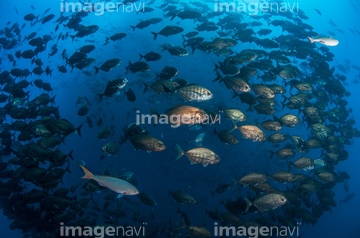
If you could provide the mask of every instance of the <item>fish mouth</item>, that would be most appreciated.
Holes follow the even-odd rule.
[[[166,149],[166,146],[164,145],[160,145],[162,146],[158,146],[156,150],[158,152],[160,152]]]

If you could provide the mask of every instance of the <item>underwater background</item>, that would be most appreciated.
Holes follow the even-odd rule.
[[[339,130],[333,134],[344,137],[340,130],[350,124],[355,136],[349,136],[341,149],[348,152],[347,158],[325,167],[337,176],[330,184],[319,180],[313,170],[300,171],[288,165],[303,156],[313,159],[324,158],[328,151],[324,148],[311,150],[304,154],[297,152],[293,158],[283,160],[272,154],[285,146],[293,145],[290,139],[281,143],[261,142],[245,139],[238,129],[233,132],[240,143],[231,145],[220,142],[213,130],[229,130],[234,126],[230,119],[218,109],[235,107],[243,112],[247,118],[246,122],[235,122],[239,125],[257,125],[266,120],[272,120],[274,116],[259,113],[235,97],[232,89],[228,90],[223,82],[212,82],[217,76],[214,65],[245,50],[256,50],[294,52],[292,41],[288,41],[288,48],[267,48],[251,41],[245,43],[233,36],[237,30],[220,28],[214,31],[200,31],[199,35],[209,42],[220,37],[217,32],[230,32],[225,38],[237,39],[237,44],[231,47],[233,54],[217,56],[211,49],[200,50],[200,45],[183,46],[184,41],[182,35],[194,30],[205,18],[216,23],[228,14],[213,15],[214,1],[198,1],[209,8],[201,8],[192,1],[143,1],[144,5],[154,9],[149,12],[106,12],[100,17],[91,12],[82,18],[81,24],[99,26],[99,30],[83,37],[73,37],[78,32],[65,26],[74,13],[63,13],[70,18],[60,24],[56,20],[61,16],[60,1],[1,1],[0,29],[9,28],[17,21],[20,31],[19,35],[13,33],[13,37],[0,36],[10,39],[15,39],[13,47],[6,48],[2,42],[0,72],[16,68],[33,70],[35,64],[22,56],[12,62],[7,55],[35,48],[24,38],[34,31],[38,36],[51,35],[45,50],[32,58],[40,58],[43,63],[42,70],[48,66],[52,71],[51,75],[44,72],[40,75],[32,74],[21,79],[11,74],[15,83],[23,79],[34,84],[24,88],[26,101],[16,107],[22,107],[42,93],[55,97],[52,105],[58,107],[60,117],[69,121],[76,129],[82,124],[80,133],[64,133],[61,144],[53,148],[67,154],[72,151],[72,158],[68,158],[61,168],[68,169],[58,180],[55,187],[49,188],[37,183],[34,178],[26,179],[21,175],[1,176],[2,188],[9,189],[4,184],[11,180],[20,185],[16,190],[1,196],[2,213],[0,231],[2,237],[57,237],[59,226],[51,217],[57,214],[42,210],[42,201],[58,188],[75,189],[64,196],[72,203],[62,210],[68,215],[63,218],[72,224],[85,218],[94,225],[100,225],[111,221],[116,225],[140,225],[146,221],[147,237],[200,237],[191,233],[191,226],[204,227],[212,233],[216,221],[228,224],[221,216],[216,220],[209,216],[209,211],[232,213],[242,221],[253,221],[258,218],[269,219],[277,225],[283,225],[278,216],[286,217],[286,221],[293,225],[293,221],[301,222],[300,233],[302,238],[323,237],[358,237],[360,229],[357,225],[359,218],[359,176],[357,120],[360,113],[358,93],[360,76],[359,46],[360,30],[358,25],[360,5],[357,1],[291,1],[286,3],[296,3],[308,18],[301,21],[313,27],[311,37],[330,36],[340,41],[337,46],[327,47],[334,56],[327,62],[336,77],[332,78],[344,86],[346,93],[334,94],[327,88],[330,101],[323,112],[338,107],[346,117],[335,122],[329,120],[329,114],[324,113],[324,125],[334,124]],[[320,204],[323,214],[311,222],[299,211],[291,210],[291,201],[281,207],[260,213],[253,210],[245,212],[246,202],[240,213],[231,212],[231,201],[247,198],[252,201],[261,195],[233,181],[253,172],[271,175],[281,170],[304,174],[319,187],[315,191],[305,195],[298,189],[302,183],[276,183],[271,177],[266,181],[280,191],[290,191],[301,200],[299,207],[312,211],[311,207]],[[165,151],[149,153],[143,150],[136,150],[130,140],[122,141],[125,126],[136,121],[137,109],[143,114],[163,113],[169,108],[184,104],[198,107],[220,114],[222,123],[197,127],[185,125],[173,129],[170,125],[140,125],[152,136],[162,141],[166,147]],[[173,90],[157,93],[151,88],[144,93],[144,83],[151,85],[165,66],[175,67],[179,73],[173,78],[182,78],[192,84],[204,86],[212,92],[214,98],[201,102],[186,102]],[[89,191],[83,186],[88,180],[82,180],[83,173],[78,165],[83,165],[95,174],[105,174],[124,179],[130,179],[140,192],[144,192],[156,201],[156,205],[150,206],[141,201],[138,196],[125,196],[117,199],[115,193],[107,189]],[[265,72],[258,69],[256,75],[249,78],[249,85],[278,83],[288,90],[284,95],[276,95],[275,114],[277,118],[289,113],[299,116],[301,122],[293,128],[284,126],[280,132],[290,136],[296,135],[308,140],[313,134],[302,111],[292,110],[282,105],[298,91],[283,82],[288,81],[278,76],[274,81],[266,82],[259,77]],[[268,35],[259,38],[274,40],[281,35],[289,35],[308,43],[307,35],[293,34],[269,23],[274,19],[291,22],[300,27],[294,30],[301,32],[301,24],[294,21],[296,14],[290,19],[283,16],[274,16],[269,20],[260,13],[257,19],[245,13],[235,13],[241,15],[238,22],[251,24],[246,27],[258,31],[266,28],[274,30]],[[178,144],[185,152],[200,145],[214,152],[222,159],[219,163],[203,166],[198,164],[192,165],[184,156],[175,162]],[[58,67],[67,64],[61,53],[65,50],[68,57],[85,45],[94,45],[95,49],[87,55],[96,60],[83,70],[66,65],[67,73],[60,72]],[[36,142],[40,137],[25,141],[17,140],[20,131],[11,130],[11,145],[3,143],[1,149],[11,148],[10,153],[3,153],[2,160],[7,166],[3,171],[15,171],[24,165],[9,162],[24,145]],[[162,59],[147,62],[151,69],[133,73],[125,68],[129,62],[137,62],[140,54],[144,55],[151,51],[159,53]],[[171,5],[182,11],[189,6],[202,14],[201,21],[167,17],[164,9]],[[298,67],[300,73],[294,78],[301,81],[313,72],[308,58],[300,59],[295,55],[288,56],[291,65]],[[108,82],[118,78],[126,78],[128,83],[111,96],[104,95],[100,102],[98,94],[103,94]],[[20,204],[11,199],[16,195],[28,193],[34,187],[46,193],[38,202],[28,202],[23,197]],[[196,205],[182,204],[169,194],[179,190],[192,195],[199,201]],[[167,25],[180,26],[184,31],[166,37],[160,34],[155,41],[152,32],[159,32]],[[14,206],[37,210],[35,214],[13,225],[24,214],[8,211]],[[101,70],[97,73],[94,67],[100,67],[105,61],[116,58],[121,59],[121,63],[108,72]],[[171,55],[164,43],[180,46],[188,50],[190,54],[183,56]],[[143,29],[131,29],[139,22],[151,18],[163,18],[159,22]],[[102,148],[109,142],[114,142],[120,147],[116,153],[108,156]],[[36,220],[38,224],[47,222],[53,228],[41,232],[42,227],[32,224],[30,228],[25,221]],[[34,85],[35,79],[50,83],[52,90],[47,91]],[[99,139],[99,132],[105,128],[111,128],[111,135],[104,140]],[[53,169],[51,159],[36,165],[49,171]],[[105,39],[119,32],[127,34],[124,38],[114,41]],[[321,201],[319,192],[330,189],[334,194]],[[39,16],[39,21],[25,21],[24,16],[30,13]],[[86,103],[89,107],[85,116],[79,116],[79,108]],[[218,185],[231,185],[227,190],[212,194]],[[126,92],[131,87],[137,99],[132,102]],[[334,103],[337,97],[348,103],[343,108]],[[45,117],[39,114],[36,118],[18,119],[28,123]],[[11,125],[15,120],[7,114],[2,121]],[[54,18],[43,24],[40,19],[54,13]],[[200,133],[206,133],[201,143],[193,142]],[[315,43],[309,50],[319,52],[322,45]],[[49,56],[55,43],[59,49],[53,56]],[[81,212],[72,212],[75,203],[81,207]],[[89,199],[86,204],[80,206],[77,199]],[[262,26],[251,26],[253,21],[262,22]],[[184,215],[191,220],[191,224],[184,224]],[[274,72],[281,66],[273,61]],[[314,88],[318,89],[324,86],[313,82]],[[3,101],[0,106],[4,109],[9,101]],[[264,130],[269,137],[273,132]],[[237,65],[240,69],[248,63]],[[93,122],[93,128],[89,124],[89,120]],[[2,89],[8,84],[3,82]]]

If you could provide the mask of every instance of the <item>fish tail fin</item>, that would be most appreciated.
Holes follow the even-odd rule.
[[[152,32],[151,32],[154,36],[154,39],[155,41],[158,35],[158,33]]]
[[[74,41],[75,37],[75,35],[70,35],[71,39],[72,37],[72,43]]]
[[[314,43],[315,42],[313,38],[309,37],[308,38],[311,43]]]
[[[100,68],[99,68],[95,66],[94,65],[95,73],[96,75],[98,73]]]
[[[235,91],[234,90],[234,95],[231,97],[234,98],[239,97],[239,94]]]
[[[230,133],[237,129],[238,127],[234,121],[235,120],[231,120],[233,126],[231,130],[228,132]]]
[[[295,164],[293,162],[289,162],[288,165],[288,173],[291,169],[291,167]]]
[[[160,115],[155,109],[151,108],[150,109],[152,114],[155,116],[154,127],[156,127],[156,125],[157,125],[160,118]]]
[[[222,81],[222,77],[219,73],[219,72],[216,71],[217,77],[213,80],[211,81],[214,82],[218,81],[221,82]]]
[[[151,86],[147,85],[144,81],[143,83],[145,87],[143,91],[143,93],[146,93],[150,87]]]
[[[125,66],[126,70],[127,73],[128,71],[129,70],[131,65],[132,65],[131,61],[129,60],[128,66]]]
[[[247,205],[246,208],[245,212],[247,212],[252,205],[252,204],[245,196],[244,200],[245,199]]]
[[[273,115],[273,120],[280,123],[280,121],[278,117],[275,116],[277,115]]]
[[[85,167],[80,165],[81,168],[84,172],[85,173],[83,177],[80,178],[84,179],[93,179],[94,177],[94,175],[86,168]]]
[[[272,159],[275,153],[273,151],[269,150],[269,151],[271,154],[270,159]]]
[[[145,56],[141,54],[140,55],[139,53],[140,58],[139,61]]]
[[[55,101],[56,95],[53,97],[52,97],[50,101],[51,105],[55,104]]]
[[[83,123],[77,128],[76,129],[77,134],[81,137],[81,128],[83,124]]]
[[[136,27],[135,26],[130,26],[133,30],[134,32]]]
[[[103,97],[103,94],[97,94],[99,97],[99,102],[101,102]]]
[[[72,153],[73,153],[73,150],[71,150],[67,156],[73,160],[74,160]]]
[[[239,184],[238,180],[237,180],[233,178],[232,179],[233,183],[233,187],[234,187],[238,184]]]
[[[71,170],[70,169],[70,163],[68,160],[68,165],[66,169],[64,170],[67,172],[71,174],[72,174]]]
[[[181,147],[177,144],[176,143],[176,148],[178,152],[177,157],[176,156],[175,161],[177,161],[180,157],[184,155],[184,152]]]
[[[215,127],[212,135],[213,136],[217,134],[217,129],[216,131]]]

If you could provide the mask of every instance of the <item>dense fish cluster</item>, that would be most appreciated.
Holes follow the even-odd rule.
[[[338,73],[332,63],[335,57],[329,49],[340,42],[330,37],[316,37],[322,34],[306,23],[307,17],[303,11],[262,13],[254,16],[238,13],[215,11],[204,1],[185,1],[172,0],[161,2],[154,0],[145,2],[147,6],[139,11],[125,14],[143,18],[136,24],[129,25],[123,20],[115,31],[107,30],[105,22],[97,24],[88,21],[92,13],[87,12],[61,13],[49,8],[42,14],[32,5],[33,13],[24,14],[17,9],[17,15],[23,14],[21,21],[8,23],[0,32],[1,62],[0,80],[1,88],[0,101],[1,123],[0,202],[3,214],[11,221],[10,229],[21,230],[25,237],[59,237],[60,223],[72,226],[140,225],[147,222],[145,237],[212,237],[214,222],[227,226],[296,226],[297,222],[314,225],[322,215],[337,206],[333,186],[342,182],[348,194],[348,172],[340,172],[336,166],[349,157],[345,148],[353,143],[353,138],[360,136],[346,99],[350,94],[345,87],[346,76]],[[94,79],[98,84],[91,86],[93,95],[78,95],[76,117],[81,118],[84,123],[74,123],[74,117],[64,117],[60,111],[65,105],[55,98],[62,88],[54,75],[64,75],[68,78],[75,74]],[[72,149],[63,153],[61,148],[72,134],[78,134],[82,143],[92,148],[91,136],[104,142],[100,159],[89,152],[88,159],[75,157],[77,146],[66,145]],[[84,163],[88,161],[106,162],[107,157],[133,160],[133,167],[141,168],[143,175],[120,171],[121,164],[107,168],[105,172]],[[119,53],[116,44],[126,48],[136,38],[146,38],[143,44],[146,52],[134,47],[131,55]],[[153,119],[153,125],[144,125],[135,120],[134,111],[140,109]],[[197,65],[200,77],[192,77],[193,71],[186,72],[177,60],[185,57],[190,66]],[[127,109],[111,117],[106,113],[111,106],[120,103]],[[75,170],[84,172],[83,178],[68,179]],[[51,25],[47,34],[40,34],[37,28]],[[348,202],[356,193],[349,193],[341,202]],[[70,50],[69,44],[81,44],[77,50]],[[139,1],[125,0],[124,4],[134,4]],[[106,51],[116,53],[109,57],[103,56]],[[151,163],[157,170],[148,169],[146,163]],[[190,138],[195,133],[200,134],[192,142]],[[193,166],[183,162],[183,157],[187,158]],[[162,194],[155,192],[151,186],[161,190]],[[125,157],[137,150],[135,156]],[[146,187],[152,181],[161,181]],[[24,30],[33,32],[25,36]],[[84,129],[89,130],[84,138]],[[114,71],[122,72],[115,76]]]

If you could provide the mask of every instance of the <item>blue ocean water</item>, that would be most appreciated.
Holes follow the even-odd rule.
[[[188,56],[182,57],[172,56],[166,51],[162,51],[161,44],[183,45],[181,34],[167,37],[159,36],[154,42],[152,32],[158,32],[168,25],[176,25],[185,28],[183,34],[193,30],[197,24],[192,20],[171,19],[163,17],[163,10],[158,7],[165,2],[156,1],[151,6],[155,11],[147,13],[125,12],[112,13],[106,12],[101,17],[91,13],[82,19],[84,25],[99,25],[99,30],[88,36],[73,39],[56,40],[60,32],[73,35],[77,32],[59,26],[59,30],[55,31],[55,21],[60,15],[60,1],[9,1],[0,3],[1,9],[0,29],[17,22],[21,28],[24,22],[23,16],[30,13],[41,16],[50,7],[48,14],[54,14],[55,18],[44,24],[38,23],[31,27],[28,21],[21,31],[21,39],[35,31],[39,36],[50,34],[54,39],[47,44],[47,50],[38,54],[45,65],[53,69],[52,76],[34,75],[27,77],[28,82],[40,78],[45,82],[49,82],[53,89],[48,95],[56,96],[55,102],[60,112],[61,118],[65,118],[76,127],[84,123],[81,132],[81,136],[74,134],[67,136],[65,142],[59,148],[66,154],[73,150],[74,160],[70,161],[71,174],[65,174],[59,187],[69,188],[75,184],[81,183],[75,194],[79,199],[84,182],[80,178],[84,174],[79,168],[79,164],[85,163],[86,167],[95,174],[104,174],[107,169],[114,176],[124,172],[132,172],[137,180],[137,188],[153,197],[157,203],[153,208],[142,204],[137,196],[126,196],[117,200],[112,200],[112,204],[118,203],[125,215],[118,220],[118,225],[147,223],[147,230],[176,228],[181,225],[181,216],[177,212],[179,208],[189,216],[193,225],[203,226],[212,231],[215,223],[205,213],[207,209],[217,209],[222,212],[226,210],[221,202],[240,197],[256,197],[246,188],[235,186],[222,194],[216,194],[213,198],[211,193],[220,183],[229,183],[251,172],[271,174],[282,169],[287,169],[287,164],[278,158],[270,159],[269,150],[276,151],[273,145],[267,142],[261,143],[243,139],[239,131],[235,133],[241,143],[234,146],[220,143],[216,136],[212,136],[214,127],[219,130],[231,128],[231,123],[223,116],[221,125],[206,126],[196,131],[189,130],[187,125],[174,129],[167,125],[144,125],[151,135],[162,140],[166,146],[166,150],[160,153],[140,151],[135,151],[129,140],[122,145],[116,156],[105,156],[101,148],[108,142],[118,142],[124,126],[135,121],[137,109],[142,113],[150,114],[152,108],[161,113],[172,106],[185,103],[177,94],[157,94],[150,90],[143,95],[143,82],[152,83],[164,66],[174,66],[180,71],[177,77],[205,86],[213,92],[214,97],[211,101],[189,104],[215,111],[219,105],[226,107],[236,107],[245,112],[248,118],[247,124],[255,124],[273,117],[258,114],[254,111],[247,111],[248,106],[237,99],[232,99],[233,92],[226,89],[224,85],[212,81],[216,76],[213,65],[226,58],[197,50]],[[359,65],[358,55],[360,50],[357,46],[360,30],[357,23],[360,6],[356,1],[330,2],[321,0],[316,2],[305,1],[289,2],[289,4],[297,3],[309,18],[303,21],[314,27],[315,32],[333,37],[339,40],[339,45],[329,48],[335,56],[330,65],[335,67],[335,72],[346,76],[346,80],[342,83],[351,95],[344,98],[348,102],[347,109],[352,109],[349,118],[357,121],[360,110],[358,104],[358,85],[359,71],[350,65]],[[344,189],[344,182],[338,183],[334,187],[336,206],[319,218],[315,224],[301,224],[299,229],[303,238],[322,237],[357,237],[360,231],[355,222],[359,219],[359,197],[357,149],[358,140],[354,138],[345,148],[349,154],[348,159],[337,164],[334,172],[345,171],[350,175],[348,194]],[[200,165],[190,165],[189,161],[183,157],[177,161],[173,161],[177,153],[174,145],[179,144],[183,149],[188,150],[195,147],[191,142],[202,132],[206,133],[203,146],[216,152],[222,159],[220,163],[204,167]],[[88,55],[97,61],[83,71],[91,73],[88,77],[80,70],[67,68],[69,73],[61,74],[56,67],[66,64],[60,55],[64,48],[69,56],[85,44],[94,44],[97,48]],[[105,141],[99,140],[97,134],[101,128],[96,125],[92,128],[88,126],[84,117],[77,116],[78,107],[76,103],[79,97],[88,97],[91,102],[89,114],[95,123],[101,117],[104,126],[115,128],[113,137]],[[35,66],[27,59],[18,59],[15,67],[7,58],[7,54],[14,54],[18,50],[24,51],[32,47],[22,40],[11,50],[1,49],[1,71],[10,70],[14,67],[31,69]],[[151,71],[142,73],[125,72],[129,61],[136,62],[140,55],[151,51],[155,51],[163,55],[161,60],[149,63]],[[111,98],[105,98],[100,103],[97,94],[102,93],[108,81],[119,77],[126,77],[129,82],[123,91]],[[190,193],[198,199],[199,204],[194,206],[176,203],[168,191],[180,190]],[[23,237],[22,231],[8,229],[13,219],[1,216],[1,237]],[[99,67],[102,63],[111,58],[120,58],[123,62],[112,71],[95,73],[93,66]],[[299,135],[306,139],[310,130],[305,122],[294,128],[282,128],[284,134]],[[83,209],[94,212],[93,207],[103,208],[106,192],[94,193],[91,203]],[[153,17],[161,17],[164,21],[146,28],[134,30],[129,26]],[[239,42],[233,49],[236,53],[246,49],[262,49],[253,42],[245,43]],[[106,38],[118,32],[125,32],[128,36],[118,41],[111,41],[104,46]],[[133,89],[137,97],[135,103],[126,100],[125,91],[128,87]],[[214,31],[199,33],[207,40],[212,40],[219,36]],[[45,91],[34,87],[30,87],[30,100]],[[294,112],[278,105],[276,112],[277,116]],[[314,150],[307,155],[313,159],[322,157],[321,150]],[[271,26],[274,30],[269,39],[285,33],[278,28]],[[346,196],[355,191],[355,197],[347,203],[340,203]],[[59,52],[52,57],[47,57],[56,42]],[[181,9],[192,1],[180,1],[174,5]],[[97,210],[99,217],[98,226],[104,222],[103,214]],[[252,214],[240,215],[243,220],[252,220]],[[186,237],[187,233],[185,229],[179,229],[180,237]],[[287,190],[287,185],[276,184],[277,189]],[[244,23],[253,19],[245,14]],[[255,76],[251,83],[262,83]],[[211,10],[214,6],[214,2],[206,2]],[[255,31],[268,26],[261,27],[254,27]],[[354,128],[359,128],[359,123],[355,122]],[[282,79],[278,78],[276,82],[282,84]],[[264,217],[272,216],[265,212]],[[216,22],[218,16],[211,19]],[[27,183],[27,190],[32,186]],[[295,58],[291,58],[295,66]],[[279,101],[284,100],[277,95]],[[314,174],[306,172],[310,177]],[[301,40],[307,41],[306,36]],[[315,197],[311,202],[316,203]],[[299,153],[292,160],[299,157]]]

